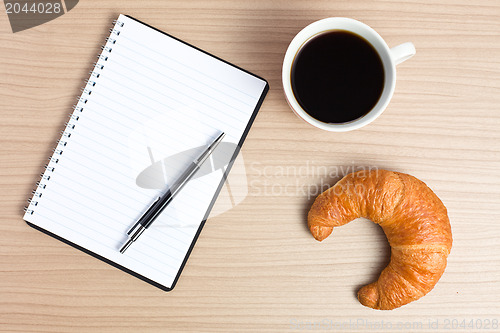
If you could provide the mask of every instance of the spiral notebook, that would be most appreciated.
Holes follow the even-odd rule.
[[[25,210],[24,220],[34,227],[166,291],[174,287],[230,169],[268,90],[268,85],[265,80],[128,16],[120,15],[114,25],[74,110]],[[221,131],[227,133],[209,167],[186,185],[150,228],[123,254],[119,254],[119,248],[127,238],[126,233],[149,206],[155,198],[166,190],[170,181],[183,171]]]

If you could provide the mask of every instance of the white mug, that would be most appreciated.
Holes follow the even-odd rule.
[[[338,132],[344,132],[360,128],[374,121],[386,108],[394,92],[396,79],[396,65],[410,58],[416,53],[414,45],[410,42],[404,43],[390,49],[380,35],[374,30],[365,24],[354,19],[339,17],[321,19],[307,26],[296,35],[291,42],[286,52],[284,59],[282,73],[282,78],[285,95],[288,103],[297,116],[312,125],[323,130]],[[342,30],[354,33],[362,37],[372,45],[380,56],[383,65],[385,78],[382,93],[378,101],[375,105],[368,113],[361,117],[352,121],[344,123],[325,123],[309,115],[299,104],[292,90],[291,77],[291,71],[294,60],[303,45],[312,38],[321,33],[334,30]]]

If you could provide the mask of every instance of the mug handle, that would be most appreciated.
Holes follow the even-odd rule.
[[[416,54],[416,50],[414,44],[410,42],[406,42],[406,43],[401,44],[390,49],[391,57],[395,65],[397,65],[401,63],[410,58]]]

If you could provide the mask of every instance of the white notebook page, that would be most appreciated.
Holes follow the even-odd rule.
[[[164,192],[167,185],[223,130],[226,134],[223,143],[239,143],[263,92],[266,82],[121,14],[114,30],[107,43],[97,67],[81,97],[67,131],[71,136],[61,138],[68,144],[57,146],[63,151],[61,155],[55,154],[45,175],[37,192],[43,195],[34,199],[23,219],[129,269],[166,287],[171,287],[199,227],[223,177],[224,168],[200,176],[188,183],[154,223],[123,255],[118,250],[126,239],[126,233],[158,195]]]

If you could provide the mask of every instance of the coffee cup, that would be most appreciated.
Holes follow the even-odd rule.
[[[350,18],[335,17],[319,20],[305,27],[292,40],[286,52],[283,63],[282,78],[286,99],[291,108],[297,116],[313,126],[327,131],[342,132],[358,129],[374,121],[386,108],[394,92],[396,80],[396,65],[412,57],[416,52],[413,44],[409,42],[390,48],[377,32],[362,22]]]

